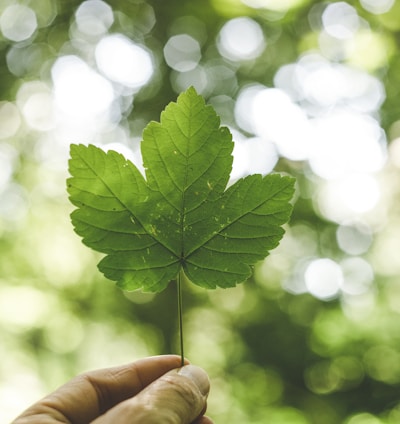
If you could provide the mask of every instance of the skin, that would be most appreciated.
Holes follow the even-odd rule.
[[[209,388],[208,375],[200,368],[186,362],[184,367],[180,367],[180,356],[165,355],[146,358],[127,365],[84,373],[76,377],[32,406],[14,420],[11,424],[116,424],[136,424],[140,423],[153,424],[159,423],[172,424],[212,424],[211,420],[204,416]]]

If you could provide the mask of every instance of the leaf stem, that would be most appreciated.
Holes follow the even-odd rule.
[[[183,318],[182,316],[183,314],[182,309],[183,311],[182,304],[182,287],[181,289],[182,282],[183,272],[181,268],[180,270],[177,277],[177,296],[178,312],[179,330],[180,346],[181,366],[184,366],[184,354],[183,333]]]

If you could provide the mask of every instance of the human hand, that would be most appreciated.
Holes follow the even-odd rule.
[[[76,377],[28,409],[10,424],[88,424],[139,424],[212,424],[211,420],[203,415],[206,409],[206,401],[209,390],[209,382],[207,374],[200,368],[186,363],[184,367],[180,367],[180,357],[173,355],[165,355],[146,358],[127,365],[84,373]]]

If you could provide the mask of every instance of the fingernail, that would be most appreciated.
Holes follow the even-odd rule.
[[[200,391],[204,396],[208,395],[210,387],[210,384],[208,376],[205,371],[201,368],[197,366],[193,365],[186,365],[181,368],[178,373],[179,374],[189,378],[196,384]]]

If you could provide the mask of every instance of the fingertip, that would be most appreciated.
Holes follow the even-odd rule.
[[[198,388],[200,392],[203,396],[207,396],[209,392],[210,388],[210,382],[207,373],[201,368],[197,366],[188,364],[182,367],[177,373],[188,378],[193,381]]]

